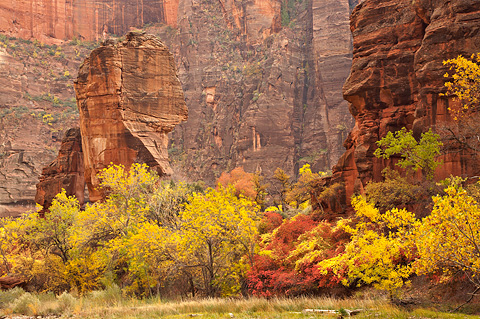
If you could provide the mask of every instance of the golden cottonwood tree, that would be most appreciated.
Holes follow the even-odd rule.
[[[413,256],[415,245],[413,240],[412,229],[416,222],[415,215],[403,209],[393,209],[382,214],[362,197],[354,197],[352,201],[356,217],[360,221],[352,227],[353,220],[343,220],[338,227],[342,227],[346,232],[351,234],[351,241],[346,245],[344,253],[330,259],[325,260],[319,263],[319,267],[324,274],[332,271],[343,278],[343,284],[348,285],[355,284],[359,286],[365,284],[389,291],[393,293],[400,288],[413,272],[410,262]]]
[[[115,283],[124,287],[127,293],[147,296],[161,291],[166,286],[180,283],[187,286],[174,289],[185,294],[187,290],[193,294],[198,290],[208,295],[237,293],[254,252],[257,233],[257,218],[258,208],[253,201],[240,195],[236,196],[233,187],[215,189],[191,194],[199,187],[178,183],[160,183],[157,176],[149,171],[146,165],[135,164],[127,170],[122,166],[111,166],[102,171],[99,176],[106,195],[105,200],[88,206],[81,212],[77,199],[59,193],[43,219],[34,213],[0,227],[0,240],[2,259],[5,270],[21,274],[26,278],[38,283],[38,288],[44,290],[62,291],[74,288],[83,293]],[[15,249],[6,246],[7,239]]]
[[[446,195],[434,197],[434,207],[431,214],[423,219],[421,223],[417,224],[415,229],[416,243],[419,257],[415,262],[415,269],[418,274],[436,273],[440,272],[447,276],[451,275],[459,271],[464,273],[467,278],[477,287],[475,293],[480,290],[480,204],[457,183],[453,182],[445,189]]]
[[[81,245],[93,247],[102,247],[116,238],[127,235],[131,227],[135,227],[137,223],[145,221],[148,210],[147,203],[155,188],[158,178],[156,175],[148,171],[148,167],[144,164],[133,164],[128,171],[122,165],[113,165],[101,171],[99,175],[101,182],[101,186],[107,193],[106,199],[102,202],[98,202],[88,207],[79,216],[79,228],[75,240]]]
[[[51,290],[59,292],[69,287],[67,268],[72,259],[72,252],[74,248],[70,239],[72,228],[80,211],[78,201],[73,197],[67,196],[63,190],[55,197],[49,210],[49,218],[44,218],[37,212],[33,212],[18,219],[10,221],[1,229],[0,233],[5,235],[9,246],[8,250],[10,253],[5,257],[4,261],[8,260],[10,271],[20,275],[37,286],[48,286]],[[2,251],[6,250],[6,246],[2,245]]]
[[[150,293],[150,288],[156,285],[159,279],[152,271],[139,261],[139,250],[148,256],[159,250],[151,245],[146,246],[145,241],[149,242],[150,238],[158,238],[159,234],[164,234],[163,229],[158,227],[152,228],[152,212],[154,208],[149,205],[154,202],[153,196],[158,195],[158,176],[150,171],[145,164],[133,164],[128,170],[121,165],[112,165],[100,172],[99,177],[101,184],[107,195],[103,202],[98,202],[88,207],[79,214],[78,224],[72,240],[76,242],[77,252],[75,267],[71,269],[79,280],[76,285],[87,291],[100,282],[112,282],[122,278],[130,283],[129,292]],[[150,259],[153,267],[160,267],[159,263],[155,263]],[[156,231],[149,234],[145,233],[145,229]],[[96,269],[91,269],[88,265],[94,265]],[[91,259],[89,264],[82,261]],[[161,245],[166,238],[157,244]],[[89,274],[97,274],[90,277]]]
[[[253,256],[257,234],[257,219],[258,208],[253,201],[242,196],[235,196],[235,190],[232,186],[225,188],[219,186],[217,190],[208,189],[205,194],[194,193],[180,214],[182,222],[182,233],[178,241],[177,251],[187,261],[185,266],[201,269],[203,288],[208,296],[212,296],[221,293],[225,295],[238,293],[240,287],[240,281],[247,265]],[[246,254],[247,260],[242,259]]]

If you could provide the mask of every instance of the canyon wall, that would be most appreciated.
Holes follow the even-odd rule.
[[[179,123],[187,119],[187,111],[181,86],[177,76],[173,56],[165,46],[155,36],[137,32],[131,32],[126,35],[126,41],[116,43],[112,41],[94,50],[81,66],[75,86],[80,117],[80,127],[85,169],[85,179],[88,187],[90,200],[95,201],[102,197],[97,176],[100,170],[111,164],[121,164],[127,167],[134,163],[144,163],[158,172],[160,176],[172,174],[167,154],[168,134]]]
[[[28,39],[35,39],[48,43],[57,42],[54,40],[66,40],[76,38],[85,40],[96,41],[101,40],[105,33],[123,35],[132,27],[140,27],[149,23],[166,23],[175,26],[177,18],[176,11],[178,0],[4,0],[0,6],[0,32],[12,36]]]
[[[174,53],[190,114],[189,120],[174,130],[169,149],[175,164],[175,170],[181,175],[195,179],[200,178],[210,183],[223,171],[242,166],[249,172],[260,171],[269,178],[278,166],[294,177],[303,164],[310,163],[314,170],[329,170],[344,151],[342,143],[354,123],[340,89],[347,77],[350,69],[352,44],[349,22],[350,8],[356,4],[348,1],[285,1],[267,0],[245,1],[222,0],[216,1],[191,1],[181,0],[179,4],[177,29],[153,28],[147,30],[160,36]]]
[[[390,131],[395,131],[405,126],[413,131],[417,137],[431,127],[439,126],[452,121],[447,109],[453,102],[451,97],[441,96],[445,91],[445,80],[443,76],[447,71],[442,61],[460,55],[468,56],[480,51],[480,2],[474,0],[456,1],[441,0],[437,1],[421,0],[414,1],[406,0],[400,1],[366,0],[353,11],[351,18],[351,27],[354,39],[353,62],[351,73],[344,86],[343,93],[350,106],[350,110],[355,118],[355,126],[344,143],[347,149],[333,170],[333,175],[328,185],[341,184],[346,187],[335,209],[338,211],[348,206],[348,201],[352,194],[362,191],[367,182],[381,180],[381,171],[387,166],[393,166],[393,161],[377,159],[373,154],[377,147],[376,142]],[[451,174],[463,176],[479,175],[480,170],[474,153],[458,149],[457,152],[444,155],[441,159],[445,162],[437,172],[437,179],[446,178]]]
[[[54,48],[19,39],[11,40],[0,37],[0,216],[17,215],[35,207],[35,187],[44,167],[54,160],[66,128],[78,125],[78,113],[75,101],[72,78],[76,77],[80,61],[89,49],[85,47],[64,46],[56,51]]]
[[[149,33],[157,34],[173,53],[191,117],[170,135],[168,151],[173,161],[174,176],[193,180],[202,179],[212,184],[221,172],[242,165],[248,172],[260,171],[269,177],[278,166],[293,176],[304,163],[311,163],[313,170],[329,170],[344,150],[342,143],[353,124],[353,120],[341,95],[341,87],[349,73],[352,48],[348,14],[358,1],[352,0],[333,1],[225,0],[101,1],[87,0],[7,0],[0,4],[0,35],[14,36],[33,40],[30,44],[21,39],[3,43],[7,47],[0,49],[0,71],[4,77],[0,78],[0,112],[8,112],[3,119],[4,130],[0,132],[0,179],[5,180],[0,191],[0,213],[24,202],[32,203],[35,185],[43,167],[54,160],[64,131],[78,122],[78,113],[68,106],[74,94],[71,83],[88,48],[85,42],[64,42],[60,47],[48,46],[41,43],[58,43],[66,39],[102,40],[105,34],[121,34],[133,26],[145,26]]]

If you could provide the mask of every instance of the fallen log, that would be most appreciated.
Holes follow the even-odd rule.
[[[304,313],[313,313],[332,314],[337,314],[344,315],[345,313],[349,316],[353,316],[358,314],[364,311],[363,309],[356,309],[352,310],[346,309],[340,310],[320,309],[305,309],[301,312]]]

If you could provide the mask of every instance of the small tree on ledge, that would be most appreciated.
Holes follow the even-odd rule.
[[[418,142],[414,137],[412,131],[408,131],[405,127],[394,133],[390,132],[376,144],[380,147],[373,154],[379,158],[388,159],[394,155],[400,155],[402,159],[398,161],[397,165],[405,169],[411,169],[416,172],[421,169],[425,177],[429,180],[433,180],[436,168],[443,162],[435,160],[440,154],[440,150],[443,144],[439,140],[440,136],[433,133],[431,129],[423,134]]]

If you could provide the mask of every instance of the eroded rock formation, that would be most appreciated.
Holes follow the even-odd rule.
[[[141,27],[145,24],[158,22],[165,23],[175,26],[177,19],[176,13],[179,0],[95,0],[91,1],[83,0],[4,0],[0,6],[0,31],[13,36],[49,42],[55,42],[55,40],[65,40],[75,38],[89,40],[101,40],[104,33],[121,35],[128,31],[130,27]]]
[[[130,31],[123,42],[111,43],[94,50],[81,67],[75,85],[79,109],[86,182],[88,187],[90,200],[94,201],[100,198],[101,194],[97,189],[99,182],[96,174],[111,163],[122,164],[127,167],[136,162],[146,163],[150,167],[157,170],[160,175],[170,174],[171,170],[168,160],[168,134],[176,125],[187,119],[187,110],[180,82],[177,77],[173,56],[165,46],[154,36]]]
[[[171,141],[170,150],[180,171],[189,177],[202,179],[212,183],[221,172],[239,166],[250,172],[260,171],[269,178],[279,166],[293,177],[304,163],[310,163],[314,170],[327,170],[334,164],[343,152],[342,143],[353,124],[353,120],[342,97],[341,88],[348,75],[351,64],[351,36],[349,25],[350,1],[286,1],[283,5],[278,1],[269,0],[247,1],[197,1],[179,1],[178,28],[175,32],[159,30],[160,37],[168,44],[175,56],[191,116],[188,121],[176,128]]]
[[[67,131],[61,145],[57,158],[49,165],[43,169],[40,177],[40,181],[37,185],[37,190],[35,198],[36,203],[42,205],[45,211],[50,206],[54,197],[64,189],[69,196],[74,195],[79,201],[80,205],[83,205],[84,201],[85,180],[83,158],[81,134],[79,128],[72,128]]]
[[[346,207],[349,199],[354,192],[360,192],[369,181],[377,181],[381,179],[381,171],[388,165],[393,166],[392,162],[378,159],[373,155],[377,141],[389,131],[395,131],[405,126],[413,130],[417,136],[437,124],[450,121],[448,107],[452,100],[439,94],[445,91],[443,74],[447,71],[442,61],[460,55],[470,56],[480,50],[480,2],[474,0],[456,1],[440,0],[436,1],[384,0],[366,0],[355,9],[351,17],[351,27],[354,39],[354,54],[351,74],[344,86],[344,98],[350,102],[350,110],[355,118],[355,126],[345,142],[347,150],[333,170],[333,175],[328,185],[341,184],[346,186],[337,209],[341,206]],[[443,156],[444,164],[437,172],[438,179],[452,175],[470,176],[479,173],[479,168],[471,154],[460,151]]]
[[[63,3],[67,0],[49,1],[45,0],[21,1],[8,0],[0,8],[0,28],[5,34],[37,39],[43,42],[74,38],[102,39],[104,24],[110,33],[120,33],[143,19],[143,22],[162,21],[169,24],[149,26],[148,31],[159,35],[174,54],[191,116],[190,120],[176,129],[170,141],[169,152],[174,160],[176,171],[189,178],[205,180],[211,184],[224,171],[241,165],[249,172],[260,170],[268,177],[278,166],[293,176],[304,163],[311,163],[314,170],[327,170],[335,163],[343,151],[342,143],[353,124],[347,103],[342,98],[340,89],[348,75],[351,61],[351,40],[348,15],[358,0],[295,1],[261,0],[194,0],[164,0],[160,11],[159,0],[129,1],[99,1],[69,0],[67,7]],[[24,91],[37,98],[47,92],[66,101],[71,89],[58,86],[58,81],[43,83],[43,79],[50,80],[49,70],[37,72],[36,62],[43,65],[45,58],[38,56],[25,63],[17,57],[18,67],[25,70],[27,84],[13,85],[12,74],[5,78],[6,87],[13,86],[16,96],[7,98],[18,101]],[[60,139],[51,132],[47,155],[34,164],[39,168],[29,177],[28,186],[34,189],[35,180],[32,176],[39,175],[42,167],[54,160]],[[31,109],[54,114],[59,108],[48,109],[34,101],[20,102]],[[73,61],[62,61],[53,48],[52,60],[64,62],[73,78]],[[83,50],[84,46],[64,45],[60,54],[69,50]],[[58,122],[52,127],[40,127],[45,131],[59,131]],[[66,70],[54,70],[57,80]],[[39,134],[26,133],[32,141]],[[16,201],[18,197],[9,195],[11,201]],[[148,7],[154,7],[157,13],[153,13]],[[0,93],[0,100],[8,97]],[[125,18],[121,13],[124,5]],[[64,128],[73,126],[69,122]]]

